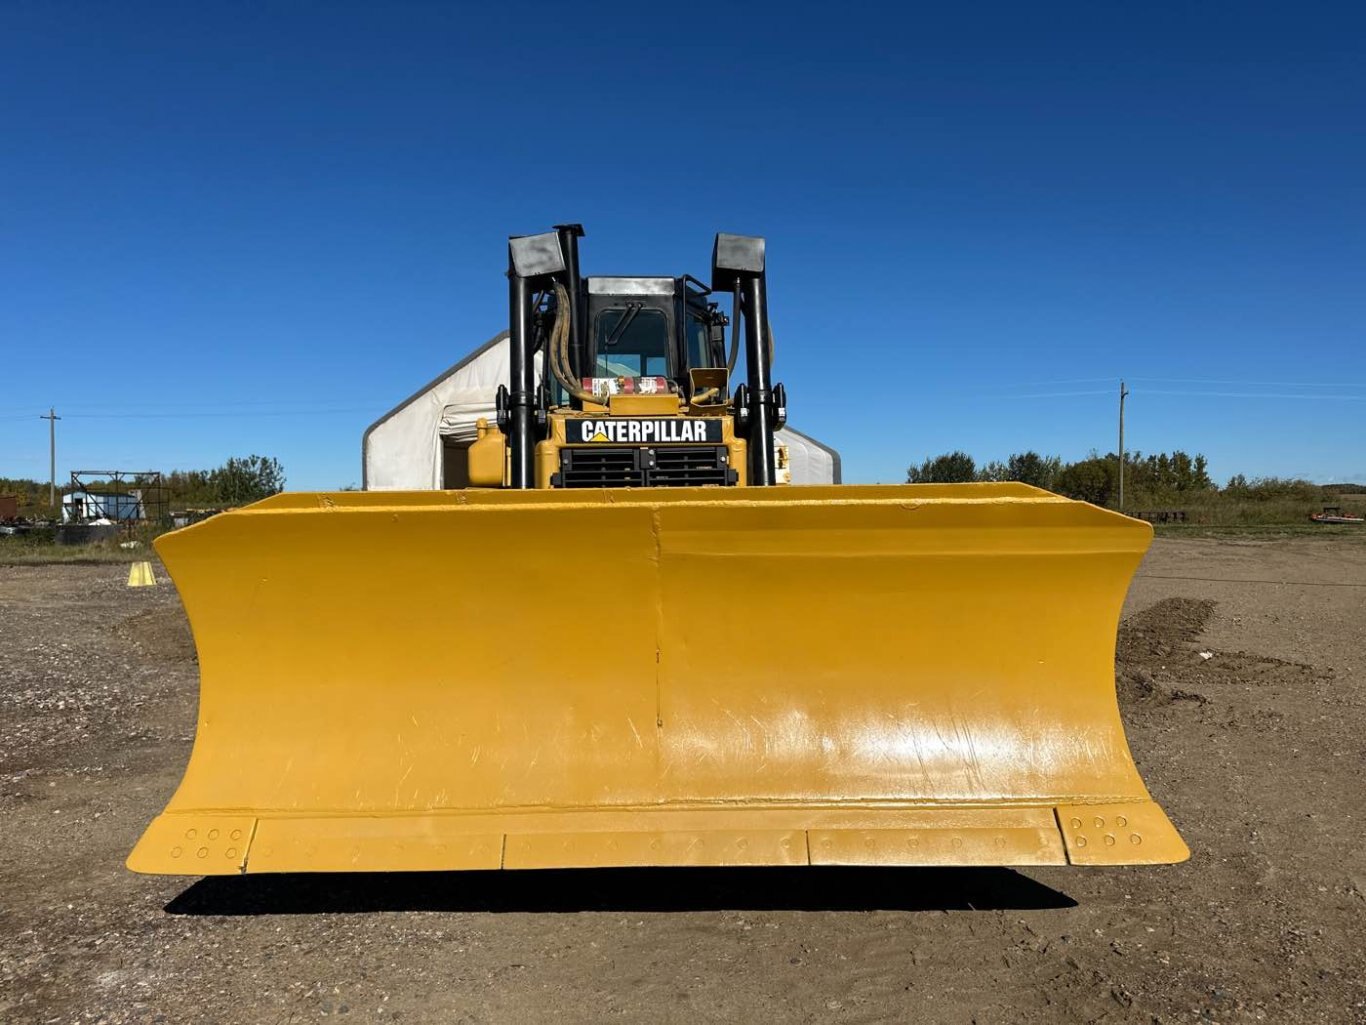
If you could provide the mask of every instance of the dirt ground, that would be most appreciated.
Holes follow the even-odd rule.
[[[1366,867],[1361,834],[1366,822],[1366,543],[1328,540],[1247,541],[1158,540],[1129,596],[1117,674],[1133,751],[1151,789],[1190,843],[1194,857],[1182,866],[1116,869],[958,870],[794,869],[251,877],[199,880],[131,875],[122,859],[177,783],[193,737],[196,679],[193,649],[173,587],[129,590],[119,566],[0,566],[0,1022],[300,1022],[330,1017],[372,1022],[713,1021],[996,1023],[1091,1022],[1366,1022]]]

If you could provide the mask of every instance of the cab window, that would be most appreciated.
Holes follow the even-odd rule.
[[[604,309],[597,315],[595,327],[595,357],[593,377],[670,377],[668,319],[662,310],[645,308],[637,304],[629,304],[625,307]]]
[[[716,366],[710,343],[708,325],[696,317],[689,311],[685,321],[686,327],[687,355],[689,368],[706,368]]]

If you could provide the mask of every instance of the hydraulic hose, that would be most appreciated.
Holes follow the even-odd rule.
[[[727,381],[733,376],[738,361],[740,332],[739,327],[739,317],[733,326],[730,349],[727,362]],[[692,400],[695,405],[723,404],[715,401],[720,394],[720,388],[707,388],[698,393]],[[769,326],[769,360],[772,364],[774,346],[772,329],[770,321]]]
[[[568,342],[570,334],[570,306],[567,290],[557,280],[554,284],[556,299],[556,317],[547,346],[547,362],[555,379],[568,394],[582,402],[602,402],[601,398],[594,393],[586,391],[574,380],[568,352]]]

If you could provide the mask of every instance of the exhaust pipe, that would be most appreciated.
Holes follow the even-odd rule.
[[[566,271],[565,259],[557,232],[509,238],[509,299],[510,383],[505,399],[500,394],[500,424],[507,434],[511,461],[509,486],[514,489],[526,489],[535,487],[535,437],[537,402],[535,383],[532,297],[535,285]]]
[[[715,238],[712,279],[712,291],[730,291],[736,294],[743,309],[746,356],[747,383],[741,395],[737,389],[737,405],[742,406],[747,426],[750,485],[773,485],[776,481],[776,464],[774,450],[774,434],[778,413],[771,383],[769,357],[771,349],[766,295],[765,242],[764,238],[718,233]],[[741,320],[741,308],[737,308],[733,320]]]

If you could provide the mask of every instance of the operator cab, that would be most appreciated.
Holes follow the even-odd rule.
[[[772,349],[768,325],[764,239],[718,232],[713,246],[711,286],[689,276],[584,277],[580,274],[578,243],[583,226],[563,223],[550,232],[510,237],[508,245],[509,319],[508,382],[495,391],[496,425],[484,424],[469,453],[470,484],[513,488],[697,486],[735,484],[766,486],[788,481],[774,434],[786,420],[786,392],[770,380]],[[744,325],[745,381],[730,388]],[[731,296],[729,319],[711,299],[714,293]]]
[[[695,278],[685,277],[585,277],[579,302],[586,315],[582,359],[576,360],[584,389],[595,394],[648,394],[669,392],[689,397],[690,369],[726,366],[724,328],[728,320],[709,299],[711,291]],[[552,381],[551,405],[570,405],[568,394]],[[555,311],[550,307],[543,315],[547,323],[554,320]]]

